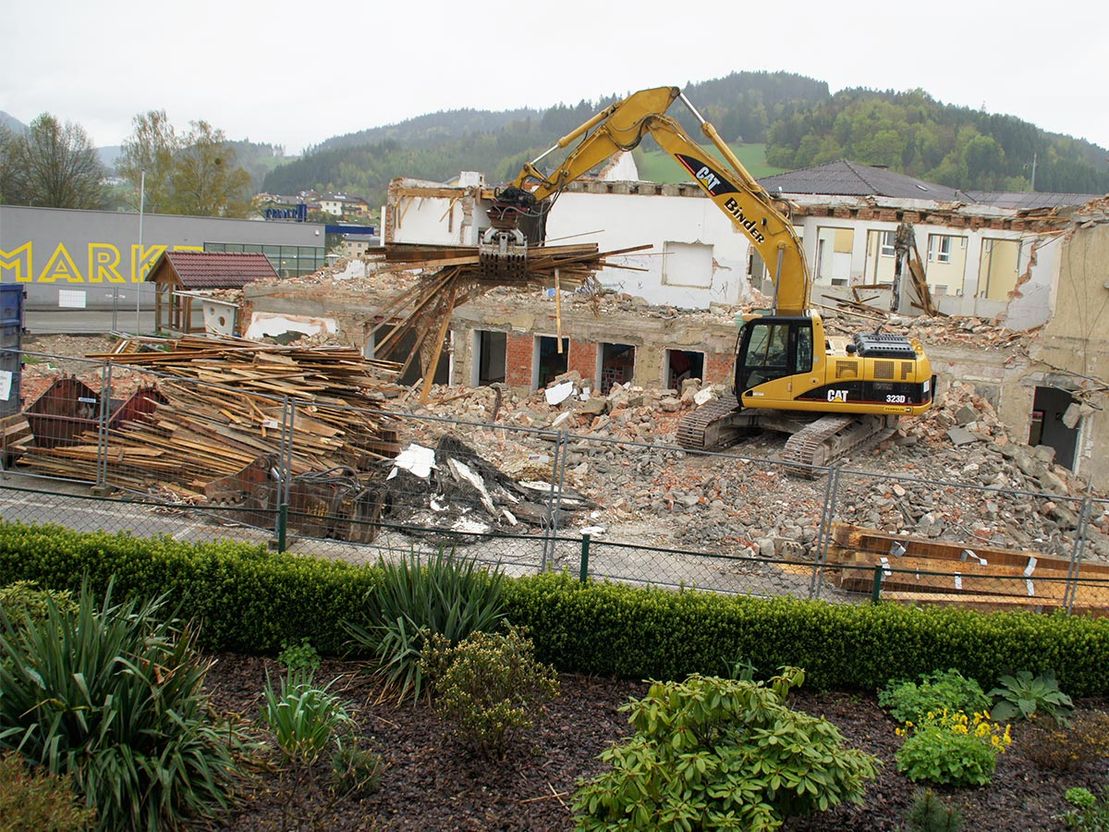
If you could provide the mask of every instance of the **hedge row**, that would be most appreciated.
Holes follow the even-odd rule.
[[[1109,695],[1109,620],[1016,612],[987,614],[958,609],[834,604],[819,601],[733,597],[693,591],[652,590],[607,583],[580,584],[566,575],[542,575],[507,581],[508,619],[528,627],[542,658],[563,670],[638,678],[679,679],[692,672],[717,673],[739,656],[764,670],[788,663],[806,668],[808,686],[816,688],[877,688],[893,677],[909,677],[933,669],[955,667],[990,687],[999,675],[1019,669],[1056,671],[1062,688],[1073,695]],[[95,588],[103,588],[113,575],[119,591],[147,595],[169,594],[184,614],[202,621],[201,641],[207,649],[267,653],[279,650],[283,642],[307,637],[322,653],[340,653],[346,642],[342,621],[359,618],[366,594],[378,586],[379,572],[373,567],[267,552],[264,548],[229,542],[200,544],[99,533],[80,533],[57,527],[0,523],[0,584],[28,578],[47,588],[75,589],[86,574]]]

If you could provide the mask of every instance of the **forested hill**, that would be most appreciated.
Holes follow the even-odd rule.
[[[300,159],[278,167],[264,179],[263,190],[291,194],[305,189],[341,190],[367,197],[371,204],[381,204],[388,181],[399,174],[440,181],[457,175],[460,170],[482,170],[491,181],[502,181],[514,175],[523,164],[620,96],[613,94],[594,101],[557,105],[541,110],[522,109],[499,112],[462,110],[423,115],[401,123],[332,138],[307,151]],[[814,105],[830,97],[826,83],[790,73],[742,72],[705,82],[687,84],[683,88],[705,116],[731,141],[762,142],[774,121],[788,116],[800,108]],[[692,118],[679,103],[671,110],[689,130],[697,130]]]
[[[877,164],[963,189],[1028,189],[1033,153],[1037,156],[1036,190],[1109,193],[1109,152],[1088,142],[1048,133],[1020,119],[941,104],[921,91],[900,93],[853,89],[831,95],[825,82],[790,73],[738,72],[722,78],[684,85],[687,95],[729,142],[766,143],[768,163],[789,169],[841,158]],[[547,108],[500,111],[460,110],[423,115],[400,123],[332,138],[267,174],[261,187],[270,192],[293,193],[310,188],[351,192],[380,205],[389,179],[399,175],[444,181],[464,170],[482,170],[490,181],[504,181],[516,173],[522,164],[619,96],[609,95],[600,99]],[[694,136],[700,133],[693,119],[679,103],[670,110]]]
[[[869,164],[881,165],[928,180],[963,189],[1028,191],[1035,158],[1035,190],[1044,192],[1109,193],[1109,151],[1090,142],[1048,132],[1015,117],[939,103],[920,89],[902,93],[847,89],[816,105],[796,112],[774,123],[768,136],[767,162],[785,168],[798,168],[844,158]]]

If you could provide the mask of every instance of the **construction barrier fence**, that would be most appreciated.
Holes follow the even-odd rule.
[[[305,555],[362,562],[448,548],[514,574],[564,570],[576,576],[677,589],[693,588],[731,594],[817,598],[842,602],[888,601],[1102,614],[1109,609],[1109,565],[1092,544],[1109,519],[1109,501],[1094,496],[1017,490],[987,464],[967,466],[957,481],[933,480],[887,468],[860,455],[842,466],[801,470],[780,460],[744,454],[744,445],[717,453],[691,453],[672,445],[538,427],[463,420],[420,413],[252,392],[245,398],[231,385],[167,376],[149,368],[26,353],[26,364],[50,364],[66,371],[24,391],[23,413],[4,421],[0,489],[0,519],[195,541],[232,539]],[[393,448],[361,448],[324,471],[311,466],[337,445],[342,426],[367,424],[396,439]],[[202,412],[220,413],[221,423],[198,421]],[[206,442],[206,431],[226,433],[223,443]]]

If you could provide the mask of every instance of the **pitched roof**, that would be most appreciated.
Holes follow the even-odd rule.
[[[966,201],[966,196],[956,189],[912,177],[889,170],[844,160],[840,160],[763,178],[758,181],[770,193],[864,196],[881,196],[895,198],[941,201]]]
[[[167,263],[177,275],[186,289],[240,288],[251,282],[279,277],[267,257],[261,253],[238,253],[179,251],[165,251],[148,274],[147,280],[152,282]]]
[[[967,197],[977,203],[991,205],[999,208],[1024,211],[1048,208],[1081,206],[1102,198],[1101,195],[1070,193],[1010,192],[977,191],[966,191]]]

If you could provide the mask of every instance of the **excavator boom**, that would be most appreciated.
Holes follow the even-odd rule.
[[[752,178],[711,124],[704,120],[677,87],[659,87],[638,92],[606,108],[560,140],[537,159],[525,165],[512,184],[513,191],[527,191],[539,202],[561,191],[567,185],[617,153],[635,148],[648,134],[693,177],[696,183],[748,238],[771,271],[775,288],[775,309],[779,315],[800,315],[807,307],[810,286],[803,251],[792,225],[775,207],[766,191]],[[706,137],[724,158],[718,159],[696,143],[678,122],[664,113],[680,97],[698,120]],[[585,136],[561,164],[547,175],[535,166],[547,154],[564,147]]]

